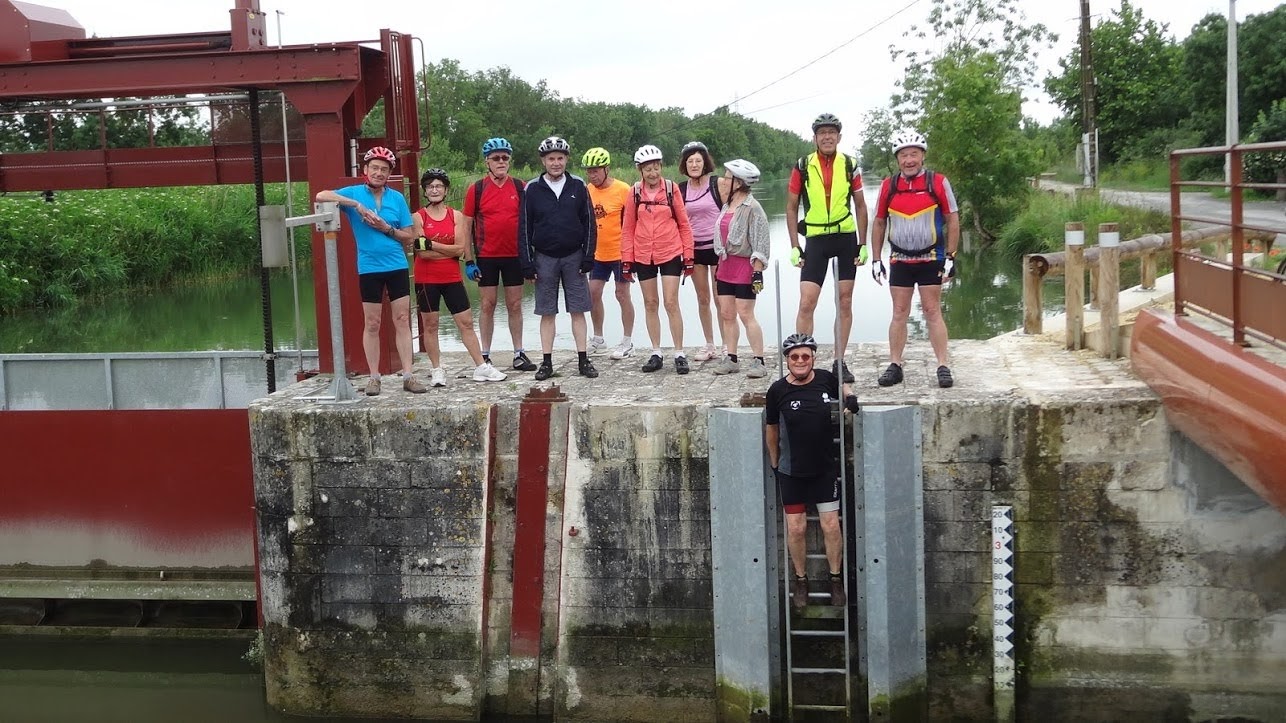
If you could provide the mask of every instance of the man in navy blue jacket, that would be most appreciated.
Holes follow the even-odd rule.
[[[564,139],[551,135],[538,148],[546,172],[529,183],[523,196],[519,216],[519,256],[525,278],[536,281],[535,313],[541,316],[540,329],[543,359],[535,375],[537,382],[553,377],[552,351],[560,281],[579,357],[578,370],[583,377],[594,378],[599,375],[586,353],[587,329],[585,314],[592,309],[586,275],[592,269],[596,240],[596,224],[587,187],[581,178],[565,173],[570,147]]]

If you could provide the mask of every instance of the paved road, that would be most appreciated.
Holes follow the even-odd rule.
[[[1252,225],[1279,230],[1275,245],[1286,246],[1286,203],[1271,201],[1250,201],[1243,204],[1243,221]],[[1226,224],[1230,218],[1230,201],[1225,198],[1217,198],[1205,192],[1183,192],[1181,196],[1181,211],[1184,216],[1222,220]],[[1113,203],[1152,208],[1170,212],[1170,192],[1128,191],[1100,188],[1100,196]],[[1041,186],[1072,193],[1076,187],[1071,184],[1043,181]],[[1194,227],[1216,225],[1205,223],[1192,223]]]

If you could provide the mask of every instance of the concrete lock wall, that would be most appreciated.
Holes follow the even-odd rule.
[[[470,719],[538,714],[558,720],[703,721],[716,719],[710,545],[707,404],[550,403],[546,452],[523,455],[522,404],[460,404],[423,409],[313,407],[276,396],[252,407],[269,701],[291,712]],[[1087,398],[1005,396],[922,404],[928,647],[927,705],[932,718],[991,719],[991,503],[1015,505],[1018,715],[1082,720],[1237,715],[1272,721],[1286,703],[1286,527],[1281,516],[1235,486],[1210,490],[1203,469],[1173,434],[1156,399],[1144,391],[1114,391]],[[540,462],[548,490],[537,503],[541,570],[523,557],[519,468]],[[535,628],[518,610],[537,611]]]

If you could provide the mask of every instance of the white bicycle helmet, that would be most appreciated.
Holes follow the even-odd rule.
[[[891,141],[892,149],[892,153],[896,155],[901,149],[909,147],[917,147],[926,152],[927,152],[927,143],[925,137],[918,132],[912,129],[904,129],[895,134]]]
[[[541,157],[553,152],[560,152],[570,155],[570,146],[565,140],[557,136],[550,136],[542,141],[538,148],[538,152]]]
[[[743,159],[735,159],[725,163],[724,166],[734,177],[741,180],[749,186],[758,182],[761,176],[760,171],[755,164]]]
[[[654,145],[644,145],[639,148],[634,155],[634,161],[636,165],[642,164],[651,161],[661,161],[663,155],[661,149]]]

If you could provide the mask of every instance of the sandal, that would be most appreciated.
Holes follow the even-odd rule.
[[[877,381],[880,386],[885,387],[891,386],[903,382],[903,374],[902,367],[896,363],[891,363],[880,376]]]
[[[948,388],[953,386],[953,378],[951,372],[947,366],[943,365],[938,367],[936,373],[938,384],[940,388]]]

